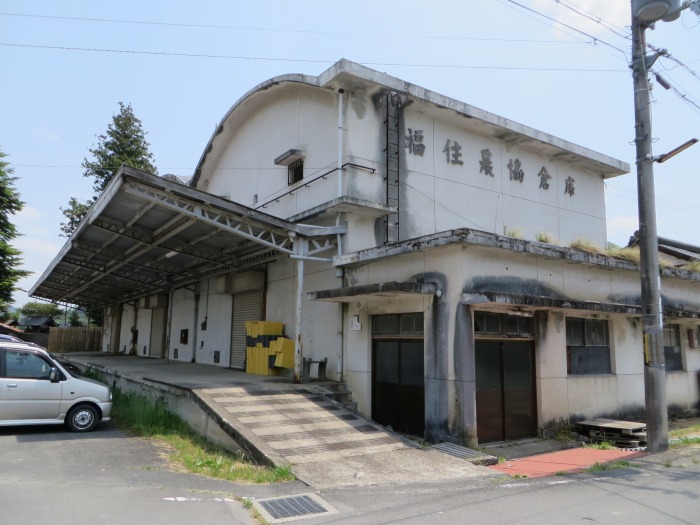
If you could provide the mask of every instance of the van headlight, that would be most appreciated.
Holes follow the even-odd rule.
[[[113,392],[109,391],[109,402],[112,402],[112,393]]]

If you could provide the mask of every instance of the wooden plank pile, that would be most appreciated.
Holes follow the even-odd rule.
[[[578,433],[587,437],[593,442],[598,443],[607,442],[621,448],[633,448],[642,447],[647,445],[646,434],[646,424],[644,423],[616,420],[601,418],[597,418],[592,420],[581,421],[576,424]]]

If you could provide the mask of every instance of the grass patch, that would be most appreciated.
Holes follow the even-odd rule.
[[[671,437],[678,438],[686,436],[688,434],[700,433],[700,423],[692,426],[681,428],[674,429],[669,431],[669,434]]]
[[[700,272],[700,260],[695,260],[683,266],[682,268],[691,271],[696,272]]]
[[[503,227],[503,232],[504,236],[510,237],[518,239],[522,239],[523,236],[521,231],[519,229],[515,228],[510,228],[506,226]]]
[[[678,438],[673,439],[669,444],[669,448],[677,448],[689,446],[700,445],[700,437],[690,436],[683,436]]]
[[[257,465],[247,460],[240,454],[232,453],[210,442],[192,430],[190,426],[176,415],[169,411],[164,400],[160,399],[155,401],[138,394],[126,393],[114,388],[112,417],[117,425],[138,435],[161,442],[169,450],[169,459],[175,466],[190,472],[215,478],[238,482],[259,483],[270,483],[294,480],[290,467],[277,467],[273,468]]]
[[[571,242],[570,245],[571,248],[583,251],[594,254],[603,255],[606,254],[600,247],[596,246],[590,241],[584,238],[580,238]]]
[[[557,243],[554,238],[554,237],[551,233],[547,232],[540,232],[536,233],[535,237],[538,242],[556,245]]]
[[[584,448],[586,448],[600,450],[616,450],[617,448],[616,446],[606,441],[602,441],[604,442],[584,444]]]
[[[610,246],[607,251],[607,255],[618,258],[624,259],[635,264],[635,265],[639,266],[641,257],[639,247],[630,248],[628,247],[623,248],[615,246]]]
[[[597,462],[593,465],[585,470],[586,472],[590,472],[592,473],[605,471],[618,469],[622,469],[629,468],[634,466],[634,464],[628,461],[624,460],[620,460],[614,462],[602,464]]]

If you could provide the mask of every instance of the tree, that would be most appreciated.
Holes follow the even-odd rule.
[[[72,327],[82,327],[83,325],[81,316],[78,310],[71,309],[68,315],[68,325]]]
[[[77,227],[82,219],[109,183],[120,166],[124,164],[152,174],[158,174],[157,168],[153,165],[154,158],[149,149],[150,144],[145,139],[146,134],[139,119],[134,115],[131,104],[126,105],[119,101],[120,112],[113,116],[113,121],[108,126],[106,133],[98,136],[98,146],[89,149],[94,160],[84,159],[82,165],[84,169],[83,176],[93,179],[93,197],[86,202],[82,202],[75,197],[71,198],[66,208],[60,208],[67,221],[60,224],[62,236],[69,237]]]
[[[59,306],[54,303],[29,302],[22,306],[19,310],[23,317],[46,316],[57,317],[63,315],[63,311]]]
[[[4,159],[7,155],[0,150],[0,309],[5,311],[12,302],[12,295],[19,280],[32,273],[20,268],[22,264],[21,253],[9,243],[20,235],[15,226],[10,220],[10,216],[15,214],[23,208],[24,203],[20,200],[20,196],[13,184],[17,178],[12,176],[13,170]]]

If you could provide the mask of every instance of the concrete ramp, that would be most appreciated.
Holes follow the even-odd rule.
[[[279,465],[288,464],[299,479],[318,489],[326,489],[345,486],[362,486],[434,481],[489,475],[486,469],[429,448],[423,448],[369,420],[357,415],[324,395],[324,388],[311,385],[257,384],[227,388],[197,389],[193,392],[222,418],[219,424],[241,443],[246,443],[252,455],[263,454],[267,462]]]
[[[240,432],[275,464],[302,464],[323,461],[335,461],[341,458],[411,448],[408,444],[382,427],[351,412],[338,403],[316,392],[299,389],[289,389],[287,385],[254,386],[225,388],[198,389],[194,392],[201,396],[208,405]]]

